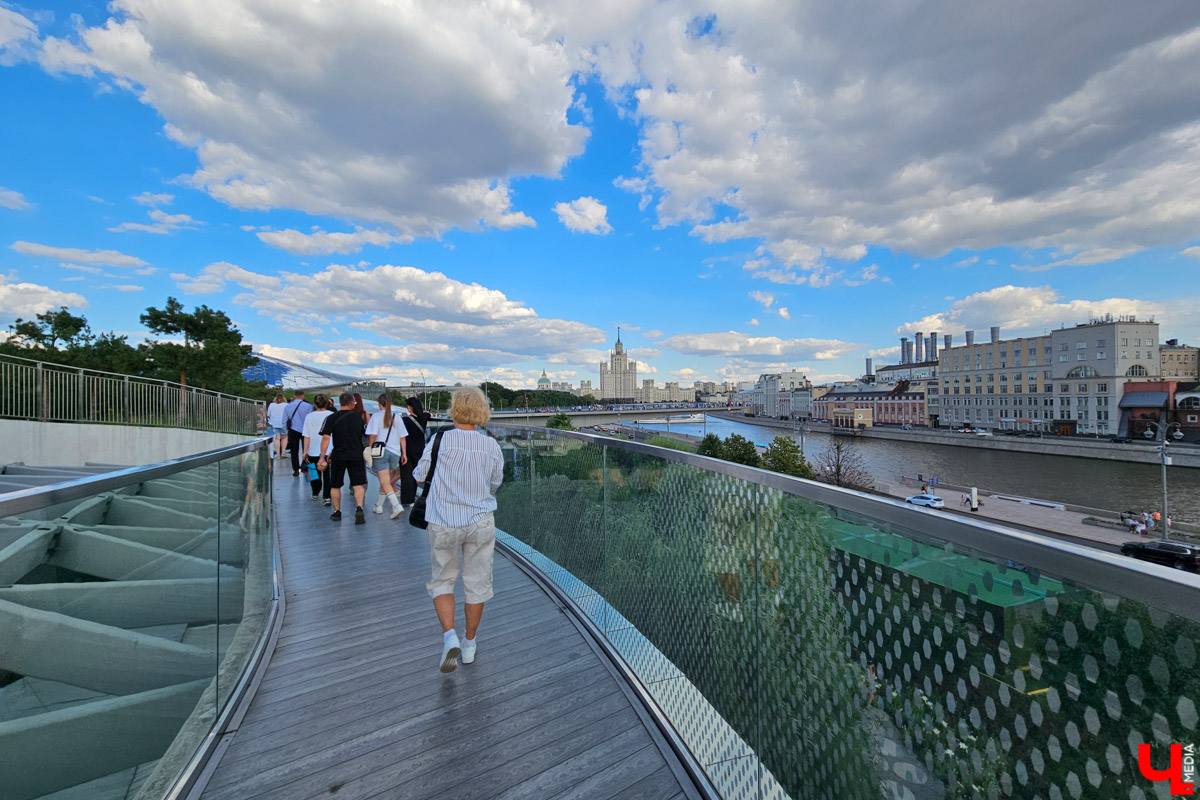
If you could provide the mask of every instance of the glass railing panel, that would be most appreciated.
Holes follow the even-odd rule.
[[[218,465],[208,465],[55,506],[52,517],[44,511],[5,519],[0,528],[0,795],[8,800],[33,800],[71,787],[78,796],[103,800],[156,792],[172,783],[210,729],[216,716],[214,682],[218,661],[216,627],[227,583],[217,581],[234,573],[218,561],[219,489]]]
[[[220,480],[218,558],[222,566],[237,572],[222,572],[218,581],[233,583],[228,587],[222,586],[221,598],[241,594],[220,609],[220,622],[216,627],[216,648],[220,659],[217,677],[217,710],[224,707],[245,669],[263,633],[274,596],[270,459],[266,448],[261,448],[218,461]]]
[[[609,446],[607,454],[605,517],[606,576],[601,589],[610,609],[603,631],[647,688],[704,768],[714,767],[714,783],[741,772],[717,766],[754,755],[750,740],[756,729],[755,694],[756,668],[753,576],[754,487],[719,474],[647,454]]]
[[[553,581],[593,619],[603,624],[603,606],[597,603],[600,582],[605,578],[603,505],[605,452],[602,445],[579,439],[535,432],[531,438],[533,515],[529,543],[537,554],[532,559]]]
[[[501,448],[504,464],[503,482],[497,493],[496,527],[513,537],[510,544],[521,556],[529,557],[532,551],[529,544],[533,510],[532,483],[533,466],[532,461],[532,445],[527,430],[495,427],[489,430],[496,439]]]

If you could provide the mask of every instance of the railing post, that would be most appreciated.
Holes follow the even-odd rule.
[[[36,366],[35,393],[38,417],[39,421],[46,421],[46,401],[44,381],[45,372],[42,363],[38,362]]]

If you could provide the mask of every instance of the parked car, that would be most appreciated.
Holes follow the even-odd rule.
[[[1002,435],[1007,436],[1017,436],[1021,435],[1022,431],[1015,429],[1010,429],[1002,431]]]
[[[1108,441],[1112,443],[1125,444],[1129,443],[1133,440],[1128,437],[1115,436],[1111,438]]]
[[[905,502],[909,504],[923,506],[931,508],[940,509],[945,507],[943,499],[939,496],[927,494],[918,494],[905,499]]]
[[[994,435],[992,431],[988,429],[973,429],[972,433],[978,436],[982,436],[991,437]]]
[[[1164,541],[1134,541],[1121,544],[1121,554],[1135,558],[1193,572],[1200,572],[1200,546]]]
[[[1042,438],[1043,434],[1039,431],[1027,431],[1022,433],[1022,436],[1028,438]]]

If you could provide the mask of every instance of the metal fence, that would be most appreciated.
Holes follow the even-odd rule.
[[[114,424],[154,427],[176,427],[227,433],[254,435],[265,430],[264,403],[171,382],[54,364],[0,354],[0,418],[58,422]]]

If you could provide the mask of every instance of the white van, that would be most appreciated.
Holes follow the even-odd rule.
[[[991,430],[987,429],[975,429],[971,431],[974,435],[991,437],[994,435]]]

